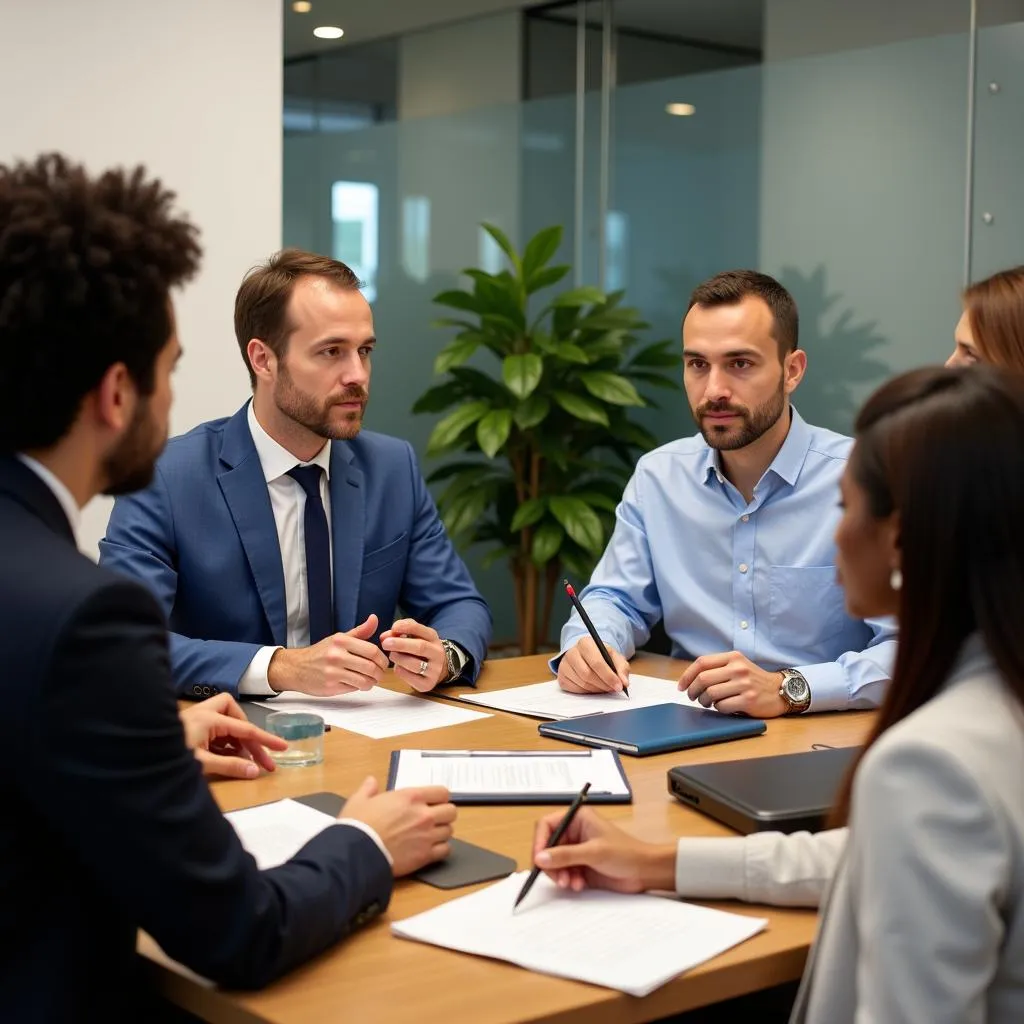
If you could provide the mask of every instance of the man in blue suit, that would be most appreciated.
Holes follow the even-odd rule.
[[[361,430],[375,342],[372,314],[352,271],[343,262],[289,248],[248,274],[236,297],[234,330],[253,385],[253,399],[231,417],[203,424],[168,444],[150,488],[117,500],[101,548],[101,564],[137,578],[154,592],[170,620],[173,671],[179,694],[197,698],[218,692],[266,696],[288,690],[323,696],[369,689],[379,681],[390,660],[398,676],[421,692],[445,682],[475,682],[492,632],[490,613],[447,536],[408,442]],[[398,605],[407,615],[382,632],[379,627],[391,622]]]

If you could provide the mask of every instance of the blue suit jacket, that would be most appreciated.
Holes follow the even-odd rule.
[[[392,870],[372,840],[356,827],[329,827],[280,867],[260,872],[218,808],[194,756],[186,747],[170,679],[165,620],[146,589],[98,566],[77,551],[70,526],[55,496],[32,471],[12,457],[0,455],[0,645],[5,659],[0,684],[11,769],[0,774],[0,951],[0,1020],[45,1024],[102,1019],[105,1023],[154,1020],[140,1001],[136,930],[143,927],[169,955],[206,977],[231,987],[258,987],[310,958],[385,909],[391,894]]]
[[[286,644],[286,600],[281,555],[268,489],[243,406],[234,416],[201,425],[169,442],[149,489],[117,499],[100,549],[102,565],[137,578],[154,593],[169,618],[172,669],[179,694],[200,697],[222,689],[235,693],[239,679],[261,646]],[[475,681],[491,635],[491,617],[466,568],[448,538],[408,442],[364,431],[355,440],[332,443],[330,471],[335,627],[347,632],[375,612],[383,630],[390,627],[399,604],[405,613],[460,644],[474,658],[468,681]]]

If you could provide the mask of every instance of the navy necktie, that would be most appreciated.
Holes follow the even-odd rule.
[[[305,493],[304,526],[310,643],[315,644],[333,633],[333,607],[331,577],[330,540],[326,516],[320,492],[320,480],[323,470],[319,465],[295,466],[287,474],[297,481]]]

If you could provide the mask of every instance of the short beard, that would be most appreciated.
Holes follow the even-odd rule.
[[[346,388],[340,396],[319,402],[311,396],[297,388],[287,369],[287,365],[282,361],[279,366],[279,375],[274,387],[273,399],[278,410],[290,419],[315,435],[328,440],[349,440],[355,438],[361,430],[363,413],[368,396],[367,392],[361,387]],[[343,402],[359,400],[364,406],[357,412],[348,414],[341,424],[332,423],[330,414],[333,407]]]
[[[166,434],[159,438],[159,431],[151,419],[149,397],[139,398],[132,420],[116,448],[107,455],[103,462],[103,471],[106,481],[103,493],[109,496],[119,496],[146,488],[153,480],[156,462],[166,442]]]
[[[709,447],[721,451],[731,451],[743,448],[755,442],[777,423],[785,411],[786,401],[784,378],[780,375],[779,387],[772,396],[753,410],[720,402],[706,402],[693,411],[700,431]],[[740,418],[739,427],[712,426],[706,429],[703,417],[708,413],[729,411]]]

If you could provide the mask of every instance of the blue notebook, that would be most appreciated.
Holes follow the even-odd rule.
[[[597,714],[541,724],[537,730],[545,737],[564,740],[589,746],[608,747],[625,754],[645,756],[760,735],[765,732],[766,726],[762,720],[727,715],[674,703],[669,703],[614,712]]]

